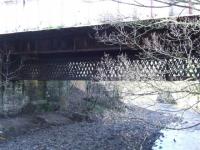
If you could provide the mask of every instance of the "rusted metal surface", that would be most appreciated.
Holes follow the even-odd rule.
[[[96,72],[97,65],[100,58],[101,57],[86,55],[82,54],[82,56],[69,55],[63,54],[65,55],[59,56],[48,55],[48,57],[38,57],[35,59],[25,61],[24,65],[18,76],[19,79],[32,80],[90,80],[94,79]]]
[[[106,51],[120,49],[120,47],[116,45],[106,45],[95,40],[95,30],[91,27],[82,27],[78,28],[70,28],[55,30],[40,31],[30,32],[16,33],[4,35],[0,35],[0,49],[11,49],[13,54],[17,55],[17,54],[21,55],[38,54],[62,53],[84,52],[93,51]]]
[[[95,32],[92,27],[82,27],[80,28],[69,28],[67,29],[53,30],[32,32],[16,33],[5,35],[0,36],[0,49],[7,49],[11,50],[11,54],[13,57],[13,61],[23,62],[21,69],[17,71],[14,79],[17,80],[91,80],[95,79],[96,74],[98,65],[105,52],[115,56],[123,51],[131,51],[126,48],[115,45],[106,45],[97,41],[94,37]],[[11,68],[18,68],[20,64],[12,64]]]
[[[121,53],[127,53],[128,56],[133,63],[134,64],[142,68],[146,68],[147,73],[152,74],[152,70],[159,72],[167,69],[169,73],[165,74],[160,73],[164,80],[178,80],[192,76],[187,72],[187,66],[184,61],[176,60],[168,60],[164,57],[162,63],[154,60],[138,60],[137,56],[138,52],[137,50],[129,49],[126,47],[121,47],[118,45],[106,45],[97,41],[94,37],[95,32],[92,27],[81,27],[79,28],[72,28],[55,30],[41,31],[32,32],[16,33],[5,35],[0,35],[0,50],[7,49],[11,50],[12,60],[18,62],[23,62],[21,69],[16,72],[15,80],[92,80],[96,79],[97,69],[102,58],[105,53],[109,53],[109,54],[117,59],[117,55]],[[116,75],[108,76],[108,80],[117,80],[121,78]],[[199,78],[200,74],[198,69],[194,69],[192,74]],[[9,68],[17,69],[20,63],[16,63]],[[200,62],[199,58],[196,58],[193,63],[197,66]],[[116,69],[116,74],[118,74]]]
[[[97,70],[100,65],[100,61],[101,57],[93,56],[86,56],[82,58],[78,58],[74,56],[69,59],[68,60],[68,56],[64,57],[60,57],[52,57],[46,58],[39,60],[27,60],[24,64],[23,68],[19,71],[16,79],[25,80],[98,80],[99,77],[97,73],[99,73]],[[133,60],[132,58],[132,63],[135,67],[139,68],[145,73],[141,76],[144,76],[147,80],[149,75],[150,77],[149,79],[161,80],[181,80],[193,77],[200,78],[200,69],[194,69],[190,72],[187,70],[191,70],[183,61],[175,60],[164,60],[161,62],[154,60]],[[120,71],[117,67],[112,73],[108,73],[106,80],[138,80],[138,78],[134,76],[134,72],[132,77],[126,78],[121,78]],[[198,67],[200,60],[195,58],[194,65]]]

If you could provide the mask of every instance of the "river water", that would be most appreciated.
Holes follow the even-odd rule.
[[[185,128],[186,126],[187,129],[176,130],[172,129],[165,129],[161,130],[161,133],[163,133],[163,135],[161,135],[159,139],[157,139],[153,148],[151,149],[156,150],[200,150],[200,125],[190,128],[187,128],[200,123],[200,114],[196,112],[191,110],[185,111],[179,111],[180,109],[172,105],[161,105],[160,108],[166,109],[166,108],[176,114],[176,116],[181,117],[181,121],[177,121],[176,123],[172,123],[167,127],[176,128],[176,129]]]

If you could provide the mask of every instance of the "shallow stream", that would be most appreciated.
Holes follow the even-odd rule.
[[[179,108],[174,107],[176,106],[168,105],[162,105],[164,106],[160,106],[160,108],[166,109],[166,106],[168,110],[175,111],[174,113],[179,117],[181,117],[181,121],[175,123],[171,123],[168,127],[178,129],[180,129],[182,130],[166,129],[161,130],[161,133],[164,135],[161,135],[159,139],[157,139],[153,148],[153,150],[196,150],[200,150],[200,125],[198,125],[196,124],[200,123],[200,114],[191,110],[185,111],[179,111]],[[195,127],[189,128],[186,127],[189,127],[194,126],[192,125],[196,125]],[[181,129],[181,128],[187,128],[185,129]]]

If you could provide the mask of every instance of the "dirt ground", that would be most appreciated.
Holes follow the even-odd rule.
[[[15,150],[30,150],[34,149],[51,150],[66,150],[71,149],[84,150],[89,149],[94,150],[99,149],[122,150],[122,149],[126,150],[141,149],[146,150],[151,149],[154,144],[155,140],[160,136],[160,132],[161,127],[155,126],[153,125],[164,125],[170,122],[170,117],[163,114],[151,111],[134,106],[127,108],[125,112],[112,112],[108,111],[104,113],[104,116],[102,116],[97,119],[88,118],[79,114],[68,115],[64,113],[58,112],[45,113],[30,115],[19,116],[11,118],[0,118],[0,142],[1,140],[0,149],[3,150],[13,150],[13,146]]]

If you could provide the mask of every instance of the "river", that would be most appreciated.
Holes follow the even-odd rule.
[[[170,129],[165,129],[161,130],[161,133],[163,133],[163,135],[161,135],[159,139],[156,140],[155,144],[152,149],[155,150],[200,150],[200,125],[199,125],[196,124],[200,123],[200,114],[194,111],[190,110],[184,111],[180,111],[180,108],[175,107],[177,106],[169,105],[160,105],[159,107],[166,110],[166,109],[172,111],[171,113],[174,113],[176,116],[181,117],[181,121],[178,121],[174,123],[172,123],[167,127],[171,128],[182,129],[178,130]],[[197,125],[197,126],[190,128],[189,128],[186,127],[190,127],[194,125]],[[180,128],[188,128],[188,129],[183,129]]]

